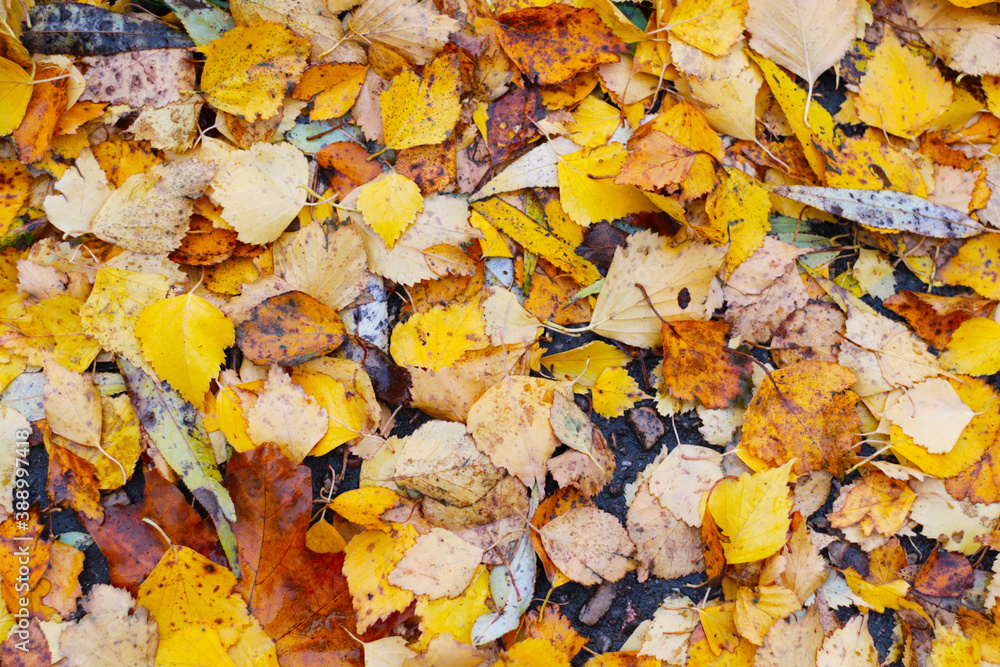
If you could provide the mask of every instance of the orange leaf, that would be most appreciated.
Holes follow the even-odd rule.
[[[502,47],[525,75],[535,83],[545,85],[563,82],[579,73],[590,70],[599,64],[617,62],[620,54],[625,52],[626,46],[601,20],[593,9],[581,9],[561,4],[554,4],[546,7],[530,7],[501,15],[497,20],[499,41]]]
[[[742,446],[752,455],[775,467],[796,458],[794,473],[801,474],[816,470],[827,470],[837,475],[844,467],[843,457],[850,449],[861,429],[855,406],[859,397],[846,389],[856,381],[852,372],[836,364],[816,361],[804,361],[770,373],[747,408],[743,430]]]
[[[663,371],[664,383],[674,397],[681,400],[698,401],[707,408],[718,409],[728,407],[734,398],[743,391],[750,372],[750,362],[744,360],[737,362],[735,356],[726,346],[726,338],[730,327],[729,323],[714,321],[676,321],[663,326],[663,340],[664,352]]]

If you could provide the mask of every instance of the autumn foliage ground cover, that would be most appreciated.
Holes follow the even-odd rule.
[[[613,3],[608,0],[232,0],[166,0],[166,4],[0,2],[0,544],[0,658],[4,665],[360,665],[377,666],[932,665],[1000,664],[1000,399],[1000,232],[1000,13],[978,0],[695,0]]]

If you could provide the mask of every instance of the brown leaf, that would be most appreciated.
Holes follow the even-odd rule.
[[[38,619],[32,617],[27,623],[27,628],[23,629],[15,627],[7,638],[0,646],[0,664],[11,667],[47,667],[52,664],[52,654],[47,638],[43,632]]]
[[[160,560],[166,548],[162,535],[152,526],[142,521],[144,517],[151,519],[165,532],[174,544],[185,545],[221,564],[224,557],[217,550],[217,536],[211,523],[201,517],[176,486],[167,481],[155,470],[145,472],[145,495],[141,503],[134,505],[116,505],[106,508],[103,522],[81,516],[85,526],[108,561],[111,584],[137,594],[140,585]]]
[[[283,638],[299,641],[303,635],[333,640],[343,639],[344,629],[354,631],[353,612],[345,578],[342,574],[343,554],[316,554],[306,547],[306,538],[311,508],[311,472],[304,466],[292,464],[276,447],[267,445],[248,452],[234,455],[227,466],[226,485],[236,506],[237,518],[234,528],[237,537],[242,577],[237,588],[246,600],[251,613],[259,619],[269,635],[279,640]],[[344,660],[353,654],[353,650],[340,656]],[[328,624],[329,619],[337,619],[336,623]]]
[[[302,363],[315,357],[327,354],[340,346],[346,336],[344,324],[335,311],[316,299],[302,292],[293,291],[270,298],[253,309],[248,318],[237,327],[236,342],[246,357],[255,363],[291,365]]]
[[[836,363],[846,317],[842,311],[832,304],[824,302],[811,302],[792,312],[776,329],[770,344],[771,352],[776,364],[782,367],[789,366],[799,361],[813,360]]]
[[[935,347],[943,349],[947,346],[955,330],[964,322],[975,317],[987,317],[994,303],[985,299],[962,296],[942,296],[904,290],[884,300],[883,304],[892,311],[904,317],[919,336]]]
[[[973,584],[975,577],[973,569],[967,558],[961,555],[941,550],[937,547],[931,554],[921,569],[914,583],[915,590],[926,595],[942,597],[961,597]]]

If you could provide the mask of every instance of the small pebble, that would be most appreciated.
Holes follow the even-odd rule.
[[[591,651],[592,649],[595,653],[602,654],[608,652],[611,646],[611,638],[605,635],[598,635],[591,638],[590,643]]]
[[[597,589],[591,597],[582,607],[578,618],[582,624],[589,626],[593,626],[597,624],[609,609],[616,596],[616,584],[613,582],[604,581]]]
[[[639,439],[642,446],[645,450],[650,450],[665,433],[664,425],[655,410],[649,407],[638,407],[627,412],[627,420],[632,430]]]

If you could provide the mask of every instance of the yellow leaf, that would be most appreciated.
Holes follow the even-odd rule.
[[[593,410],[603,417],[608,418],[620,417],[638,401],[650,397],[640,390],[636,382],[623,367],[607,368],[600,374],[592,388]]]
[[[142,451],[140,430],[138,418],[127,394],[112,397],[102,396],[102,445],[107,455],[95,449],[87,449],[80,454],[95,465],[100,490],[111,490],[119,488],[122,484],[122,477],[118,463],[128,471],[132,471]]]
[[[978,317],[964,321],[955,332],[940,359],[943,366],[950,371],[974,376],[989,375],[1000,371],[1000,323],[986,318]]]
[[[887,609],[894,609],[907,608],[926,616],[918,604],[904,599],[910,587],[901,577],[884,583],[871,583],[862,578],[853,568],[849,568],[843,573],[850,588],[876,611],[881,613]]]
[[[813,136],[823,144],[832,144],[834,137],[834,121],[830,114],[819,104],[808,104],[810,97],[788,75],[767,59],[755,56],[754,60],[760,68],[767,83],[784,113],[793,132],[800,143],[806,158],[813,172],[821,179],[825,172],[825,159],[822,152],[813,144]]]
[[[490,611],[486,603],[490,593],[489,580],[489,572],[484,568],[463,593],[456,597],[431,600],[426,596],[418,596],[416,603],[416,613],[421,619],[420,624],[421,636],[415,648],[423,650],[434,637],[449,634],[456,642],[471,643],[471,633],[473,625],[478,617]]]
[[[589,285],[600,279],[601,275],[595,265],[576,254],[575,247],[538,224],[535,220],[510,204],[496,197],[473,203],[473,212],[479,214],[490,224],[513,239],[527,250],[547,260],[559,268],[567,272],[581,285]]]
[[[670,15],[669,21],[671,34],[693,46],[715,56],[724,56],[728,54],[732,46],[742,37],[744,16],[747,10],[746,0],[682,0]]]
[[[238,232],[241,243],[266,244],[276,240],[290,223],[296,218],[304,203],[306,194],[302,187],[309,182],[309,165],[303,153],[290,143],[271,144],[266,142],[257,142],[247,151],[233,151],[220,161],[219,168],[212,183],[212,200],[223,207],[222,218]]]
[[[45,353],[51,354],[55,361],[73,371],[82,372],[93,362],[102,347],[84,334],[80,314],[83,303],[75,297],[64,294],[46,299],[27,308],[24,315],[15,321],[16,333],[9,333],[0,337],[4,348],[27,358],[29,363],[39,366],[45,366]]]
[[[318,553],[338,553],[343,552],[347,544],[337,529],[328,522],[324,520],[320,520],[314,524],[307,530],[306,537],[306,545],[309,550]]]
[[[325,434],[310,451],[309,456],[321,456],[341,445],[378,429],[380,412],[369,378],[360,366],[346,360],[322,357],[293,368],[291,378],[293,383],[297,384],[329,414],[329,420]]]
[[[169,292],[171,282],[165,276],[157,273],[138,273],[107,267],[97,269],[93,290],[80,311],[83,330],[100,342],[104,349],[122,354],[135,364],[147,371],[151,370],[143,357],[140,344],[134,330],[134,324],[141,311],[148,306],[165,298]]]
[[[741,139],[752,141],[756,139],[756,100],[763,83],[763,79],[759,72],[749,64],[747,59],[747,66],[731,77],[716,79],[689,78],[691,94],[688,99],[699,107],[711,127],[720,133]]]
[[[366,528],[373,529],[387,530],[388,526],[380,516],[387,510],[395,506],[400,500],[400,496],[390,489],[378,486],[370,486],[348,491],[335,497],[328,507],[347,520]]]
[[[377,530],[370,530],[353,537],[346,547],[343,569],[352,598],[357,617],[358,632],[364,632],[374,623],[394,612],[404,610],[414,599],[413,593],[390,584],[388,578],[406,551],[414,545],[417,534],[412,525],[407,524],[400,528],[392,527],[388,533]],[[381,487],[367,487],[371,489]]]
[[[867,72],[861,79],[855,105],[859,118],[865,123],[900,137],[911,138],[921,132],[923,126],[937,118],[948,106],[953,98],[952,84],[946,80],[936,68],[930,66],[923,57],[914,54],[900,44],[893,31],[887,31],[867,66]]]
[[[790,524],[789,513],[792,506],[787,485],[794,460],[780,467],[754,474],[745,473],[737,480],[729,478],[721,481],[712,491],[708,500],[708,509],[725,538],[723,545],[727,562],[731,564],[747,563],[763,559],[779,551],[785,545]]]
[[[755,253],[762,245],[765,236],[770,229],[769,214],[771,210],[770,194],[758,182],[739,169],[729,170],[724,181],[709,196],[706,202],[705,209],[718,240],[714,236],[711,240],[722,243],[729,242],[725,265],[726,272],[731,273],[736,267]]]
[[[930,667],[978,667],[981,663],[981,651],[979,643],[976,639],[968,637],[956,623],[950,627],[936,623],[935,631],[928,663]]]
[[[710,192],[714,186],[716,160],[721,160],[722,148],[720,136],[709,126],[701,110],[686,102],[681,102],[639,127],[628,143],[629,153],[615,183],[635,185],[645,190],[654,191],[669,186],[665,194],[680,193],[683,200],[688,201]]]
[[[281,108],[285,94],[301,75],[305,68],[309,47],[308,40],[298,37],[289,29],[276,23],[266,22],[250,27],[236,27],[217,39],[198,48],[207,56],[201,82],[204,98],[216,108],[252,121],[267,119],[275,115]]]
[[[740,586],[737,593],[734,620],[739,634],[758,646],[763,643],[764,637],[775,622],[786,617],[801,608],[801,604],[793,591],[783,586],[760,586],[756,592],[745,586]]]
[[[949,381],[964,404],[973,411],[974,415],[952,448],[944,453],[932,453],[926,448],[914,442],[899,426],[893,425],[891,433],[892,451],[923,471],[939,477],[948,477],[957,475],[977,462],[995,439],[1000,428],[1000,406],[990,385],[981,380],[973,378]]]
[[[173,635],[200,624],[217,630],[223,647],[230,647],[239,640],[242,629],[251,622],[244,599],[232,592],[237,580],[231,571],[210,561],[196,551],[183,546],[175,546],[167,549],[157,565],[138,589],[137,602],[147,608],[156,623],[161,641],[167,640]]]
[[[554,379],[563,381],[568,380],[574,380],[578,386],[591,387],[596,383],[598,377],[607,369],[614,366],[623,366],[630,360],[629,356],[618,348],[602,341],[594,341],[560,353],[548,355],[541,358],[541,364],[548,368]]]
[[[256,393],[262,390],[265,380],[257,380],[250,382],[231,385],[220,385],[216,398],[216,412],[219,428],[225,436],[227,440],[237,452],[245,452],[254,449],[257,445],[249,437],[246,416],[247,409],[255,403]]]
[[[566,128],[570,131],[569,137],[577,144],[586,148],[595,148],[606,145],[621,124],[621,115],[618,109],[589,94],[577,107],[573,113],[573,120],[566,124]]]
[[[364,220],[384,241],[387,249],[391,250],[404,231],[416,220],[417,216],[423,209],[424,201],[419,188],[412,180],[393,172],[378,177],[360,188],[357,196],[356,205]]]
[[[6,234],[27,199],[31,186],[34,180],[27,168],[16,160],[10,159],[0,159],[0,234]]]
[[[220,641],[219,634],[213,627],[203,625],[199,626],[188,626],[159,641],[156,652],[156,667],[186,667],[190,665],[197,665],[207,667],[237,667]]]
[[[628,185],[617,185],[612,177],[616,176],[624,159],[624,151],[622,145],[616,143],[589,151],[585,149],[565,156],[558,163],[558,173],[561,203],[567,215],[576,223],[585,226],[602,221],[623,218],[633,213],[657,211],[657,207],[652,204],[639,189]]]
[[[453,56],[441,56],[434,61],[426,68],[423,80],[409,69],[394,77],[391,85],[381,96],[383,129],[386,149],[400,149],[443,142],[449,135],[458,121],[460,113],[459,92],[459,75],[457,58]]]
[[[313,102],[313,108],[309,119],[313,121],[339,117],[349,112],[356,100],[366,77],[368,66],[350,63],[334,63],[311,67],[305,71],[293,94],[296,99],[308,101],[316,96]]]
[[[497,667],[570,667],[570,659],[568,655],[554,646],[543,638],[526,638],[514,644],[508,649],[506,658],[503,657],[496,663]]]
[[[466,352],[490,347],[490,340],[486,332],[486,325],[482,307],[475,303],[459,303],[447,306],[437,306],[423,313],[415,313],[405,322],[395,325],[390,344],[390,353],[397,363],[421,367],[436,371],[450,367]]]
[[[342,310],[360,296],[368,282],[366,257],[361,236],[354,225],[345,225],[328,232],[323,224],[312,223],[295,232],[283,234],[272,246],[274,261],[274,273],[282,278],[294,288],[308,294],[335,310]]]
[[[10,135],[17,128],[25,115],[32,92],[32,75],[24,70],[21,66],[14,62],[5,58],[0,58],[0,114],[0,136]]]
[[[143,354],[161,379],[165,380],[187,400],[200,409],[205,406],[205,393],[225,360],[225,349],[235,343],[235,326],[217,307],[202,298],[190,293],[157,302],[143,309],[136,320],[135,331],[142,347]]]
[[[707,306],[711,281],[722,263],[725,250],[705,243],[684,243],[671,248],[669,240],[650,231],[641,231],[631,236],[626,246],[617,249],[594,309],[590,326],[594,332],[629,345],[652,348],[662,345],[662,324],[657,315],[667,320],[700,320],[708,318]],[[656,310],[651,309],[637,283],[641,284]]]
[[[715,655],[720,655],[723,650],[732,651],[739,642],[738,631],[734,621],[735,603],[730,602],[720,604],[697,609],[702,627],[711,652]]]
[[[842,471],[843,460],[855,442],[860,426],[856,408],[858,397],[848,389],[855,380],[854,374],[839,365],[829,362],[805,360],[772,372],[769,381],[765,381],[747,407],[740,451],[775,466],[795,459],[795,474],[804,474],[818,469],[838,474]]]

